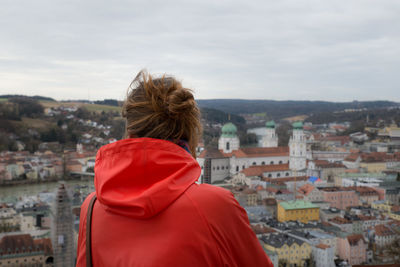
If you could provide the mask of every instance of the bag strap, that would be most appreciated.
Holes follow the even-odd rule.
[[[93,207],[97,198],[96,195],[94,195],[91,200],[88,207],[87,212],[86,232],[86,266],[88,267],[92,267],[92,259],[91,240],[91,225],[92,219]]]

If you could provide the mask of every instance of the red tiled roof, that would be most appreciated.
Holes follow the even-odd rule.
[[[365,196],[378,195],[378,193],[374,188],[362,186],[350,186],[352,187],[347,187],[348,190],[353,190],[360,194],[358,195]]]
[[[315,187],[310,184],[306,184],[304,185],[298,189],[298,192],[302,193],[302,194],[307,196],[308,194],[312,192],[312,189],[313,191]]]
[[[353,234],[355,235],[351,235],[347,236],[347,239],[351,247],[352,246],[357,246],[359,241],[362,240],[365,242],[365,241],[362,235],[360,234]]]
[[[274,229],[267,227],[259,225],[251,225],[251,227],[256,234],[264,234],[276,232]]]
[[[216,149],[204,149],[200,154],[198,157],[201,158],[226,158],[226,155],[225,155],[220,151]]]
[[[391,211],[393,212],[397,212],[400,211],[400,206],[396,205],[395,205],[391,207]]]
[[[33,238],[28,234],[21,234],[19,235],[11,235],[2,237],[0,241],[0,248],[3,252],[2,253],[6,254],[10,254],[21,253],[25,251],[38,251],[37,245],[36,247],[33,240]]]
[[[390,228],[382,224],[378,225],[377,225],[373,228],[375,228],[375,234],[378,236],[391,236],[395,234]]]
[[[391,154],[384,152],[373,152],[369,153],[365,153],[361,154],[362,161],[368,163],[379,162],[396,161],[400,161],[400,153],[395,153]]]
[[[297,177],[292,177],[274,178],[270,178],[264,177],[263,180],[267,182],[269,182],[273,184],[283,184],[287,182],[302,181],[306,181],[310,178],[306,176],[299,176]]]
[[[363,221],[374,220],[376,220],[376,217],[374,216],[358,215],[358,218]]]
[[[358,153],[353,153],[349,155],[343,160],[346,161],[354,162],[358,159],[359,155]]]
[[[234,151],[230,153],[222,153],[227,157],[232,157],[233,155],[238,158],[244,158],[265,157],[270,157],[285,156],[289,156],[289,147],[253,147],[249,148],[241,148],[238,150]]]
[[[314,160],[316,166],[322,168],[345,168],[345,166],[341,163],[334,163],[324,160]]]
[[[338,224],[348,224],[352,223],[348,220],[344,218],[337,216],[331,219],[329,219],[329,223],[330,222]]]
[[[244,173],[247,176],[259,176],[266,172],[270,172],[287,171],[289,170],[289,164],[287,163],[285,164],[267,165],[263,165],[251,166],[248,168],[246,168],[240,172]]]
[[[321,249],[325,249],[330,248],[330,246],[322,243],[321,243],[316,246],[316,247]]]
[[[43,239],[38,239],[34,240],[34,244],[38,246],[44,251],[45,255],[53,255],[53,251],[51,239],[49,238],[41,238]]]

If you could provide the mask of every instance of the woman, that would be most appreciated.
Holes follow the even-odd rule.
[[[154,79],[142,71],[132,83],[122,113],[126,120],[126,139],[102,147],[97,153],[95,167],[95,192],[89,195],[82,205],[81,209],[77,259],[77,266],[86,266],[87,261],[92,261],[93,266],[273,266],[250,227],[246,212],[242,209],[229,191],[221,188],[205,184],[195,184],[202,170],[195,159],[195,150],[201,130],[199,110],[191,92],[173,78],[165,77]],[[86,248],[87,220],[88,205],[95,195],[98,200],[93,206],[91,228],[91,248]]]

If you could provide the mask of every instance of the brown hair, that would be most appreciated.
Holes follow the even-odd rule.
[[[147,137],[168,140],[175,142],[179,140],[183,140],[187,141],[193,157],[196,157],[196,149],[202,129],[200,121],[200,112],[192,94],[190,89],[185,88],[173,77],[164,75],[160,78],[154,78],[145,71],[140,71],[129,87],[127,96],[122,109],[122,116],[126,118],[126,137]]]

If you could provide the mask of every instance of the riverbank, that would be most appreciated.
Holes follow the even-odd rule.
[[[62,181],[89,181],[94,179],[92,178],[86,178],[74,176],[63,176],[62,178],[56,177],[50,178],[43,180],[33,180],[29,179],[13,180],[2,180],[0,183],[0,187],[9,187],[23,185],[36,185],[41,184],[52,183]]]

